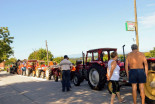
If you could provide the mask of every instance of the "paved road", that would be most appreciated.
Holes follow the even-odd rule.
[[[17,75],[9,74],[5,72],[0,72],[0,104],[109,104],[111,95],[108,93],[107,88],[105,88],[101,91],[99,91],[91,90],[88,85],[86,81],[81,84],[81,86],[77,87],[73,85],[72,86],[72,91],[68,92],[61,92],[61,83],[59,82],[55,82],[52,80],[48,81],[44,79],[39,78],[29,77]],[[131,88],[130,86],[124,86],[122,87],[121,88],[121,94],[123,98],[127,101],[125,104],[131,104],[133,103],[132,99]],[[119,103],[116,97],[115,102],[115,104],[119,104]],[[140,104],[140,98],[138,94],[138,104]]]

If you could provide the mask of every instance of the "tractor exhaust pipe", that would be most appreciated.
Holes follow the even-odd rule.
[[[83,68],[85,68],[84,61],[84,56],[85,56],[82,50],[82,54],[83,62]]]
[[[82,76],[84,76],[84,71],[85,67],[84,62],[85,64],[84,60],[84,56],[85,56],[83,52],[82,50],[82,52],[83,64],[82,72]]]

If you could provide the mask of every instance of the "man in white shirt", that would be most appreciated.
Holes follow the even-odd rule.
[[[64,93],[65,89],[66,87],[68,92],[69,90],[70,92],[70,71],[72,68],[72,64],[69,60],[69,58],[66,54],[64,57],[64,61],[63,59],[60,63],[60,65],[62,72],[62,90]]]

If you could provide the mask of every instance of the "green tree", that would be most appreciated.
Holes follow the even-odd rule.
[[[29,60],[32,59],[42,60],[47,61],[47,53],[46,49],[40,48],[40,49],[35,51],[30,54],[28,58]],[[53,55],[49,50],[48,52],[48,60],[51,61],[53,60]]]
[[[76,59],[74,58],[70,58],[72,59],[69,59],[72,64],[73,62],[74,66],[76,63]]]
[[[155,57],[155,46],[154,49],[150,51],[151,57]]]
[[[1,27],[0,30],[0,62],[1,62],[8,59],[13,53],[12,46],[11,48],[10,44],[13,43],[13,41],[14,37],[10,37],[10,33],[7,27]]]
[[[149,52],[145,52],[144,54],[146,58],[150,58],[151,57],[151,53]]]
[[[9,65],[16,62],[18,60],[15,58],[11,58],[5,61],[5,65]]]
[[[65,58],[63,57],[57,57],[52,60],[56,62],[59,63]],[[75,65],[76,64],[76,60],[79,60],[79,58],[70,58],[69,61]]]
[[[65,58],[61,57],[57,57],[52,60],[56,62],[59,63]]]

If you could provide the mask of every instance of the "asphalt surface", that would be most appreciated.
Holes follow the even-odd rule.
[[[105,88],[101,91],[99,91],[91,90],[86,81],[84,81],[81,85],[77,87],[72,84],[72,90],[68,92],[62,92],[61,87],[61,82],[55,82],[52,80],[48,81],[45,79],[37,78],[33,77],[21,76],[22,75],[9,74],[3,71],[4,72],[0,72],[0,104],[110,104],[110,98],[111,96],[108,91],[106,85]],[[131,86],[122,86],[120,92],[122,96],[126,101],[126,103],[124,104],[133,104],[132,95],[132,91]],[[138,93],[137,100],[138,104],[140,104],[140,97]],[[119,99],[115,98],[115,104],[119,104],[118,100]]]

